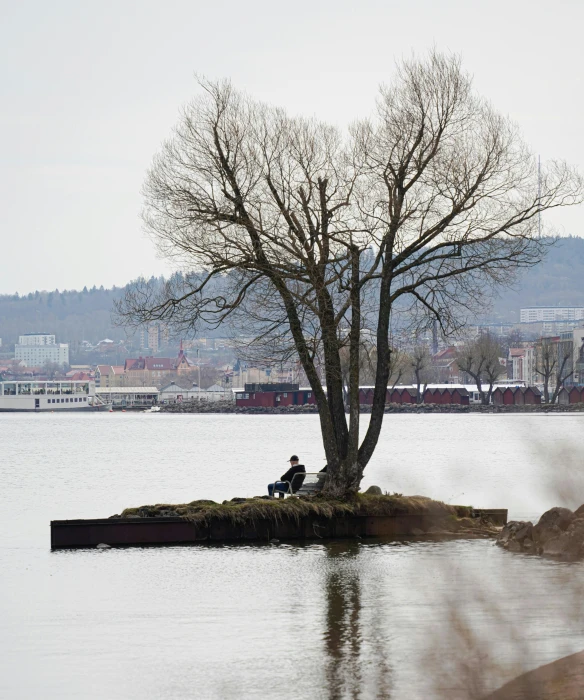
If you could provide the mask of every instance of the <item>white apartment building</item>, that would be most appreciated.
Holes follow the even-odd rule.
[[[508,376],[511,381],[520,381],[525,382],[526,387],[532,385],[536,378],[535,368],[536,364],[536,357],[535,348],[531,346],[517,348],[510,348],[507,361],[508,372]]]
[[[520,323],[564,322],[584,320],[584,307],[529,307],[520,309]]]
[[[28,334],[20,335],[19,338],[18,345],[33,346],[41,346],[56,345],[56,339],[54,334],[34,333],[30,333]]]
[[[53,342],[44,344],[40,343],[21,343],[15,344],[15,359],[21,361],[28,367],[41,367],[48,362],[60,365],[69,364],[69,345],[67,344]],[[20,336],[19,341],[23,338],[29,338],[32,336]],[[54,336],[45,336],[50,337],[54,338]]]

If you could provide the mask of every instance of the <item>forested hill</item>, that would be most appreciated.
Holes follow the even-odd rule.
[[[106,337],[116,340],[125,339],[125,329],[113,327],[111,316],[113,302],[123,294],[123,288],[95,288],[78,291],[36,291],[26,295],[0,295],[0,335],[4,348],[16,342],[20,334],[35,332],[55,333],[59,342],[74,342],[84,340],[94,343]],[[584,305],[584,238],[563,238],[558,244],[551,248],[545,261],[524,274],[516,290],[504,290],[495,303],[491,316],[502,321],[518,321],[520,307],[539,305],[553,306],[560,305]],[[209,335],[222,335],[220,330]]]
[[[104,287],[89,289],[85,288],[81,291],[36,291],[23,296],[13,295],[0,295],[0,336],[4,347],[16,343],[20,334],[39,332],[55,334],[58,342],[72,342],[84,340],[94,343],[107,337],[117,341],[126,337],[123,329],[114,327],[111,320],[111,313],[114,300],[119,298],[124,290],[120,288],[104,289]]]
[[[506,321],[519,322],[519,308],[530,306],[584,306],[584,238],[573,237],[559,239],[557,244],[551,247],[545,260],[534,268],[525,272],[519,282],[516,289],[502,291],[500,298],[495,301],[493,312],[496,317]]]

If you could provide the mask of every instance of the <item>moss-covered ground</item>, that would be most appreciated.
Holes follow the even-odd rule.
[[[319,495],[308,497],[292,497],[284,499],[274,499],[256,498],[225,501],[221,504],[206,500],[198,500],[182,504],[158,504],[124,509],[119,517],[125,518],[138,517],[182,517],[190,521],[203,523],[215,520],[224,520],[240,524],[261,520],[278,521],[291,518],[297,520],[309,516],[332,518],[350,515],[370,516],[414,514],[424,514],[439,520],[453,520],[470,515],[471,508],[450,505],[421,496],[382,495],[359,494],[352,500],[330,500]]]

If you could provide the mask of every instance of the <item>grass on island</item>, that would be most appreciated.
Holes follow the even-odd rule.
[[[227,520],[233,523],[242,524],[262,519],[276,521],[288,518],[299,519],[308,516],[331,518],[353,515],[373,516],[377,515],[426,514],[439,518],[454,517],[463,517],[470,514],[470,507],[466,509],[452,506],[422,496],[382,495],[358,494],[354,501],[332,500],[319,496],[268,500],[256,497],[240,502],[225,501],[221,504],[206,500],[198,500],[183,504],[159,504],[125,509],[119,517],[150,517],[179,516],[192,522],[203,523],[213,520]]]

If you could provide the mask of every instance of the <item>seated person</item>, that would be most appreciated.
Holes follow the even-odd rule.
[[[304,480],[304,476],[293,477],[297,474],[303,475],[306,473],[305,466],[299,463],[299,459],[297,455],[292,455],[289,461],[290,463],[290,467],[280,478],[280,480],[268,485],[268,492],[270,496],[273,496],[275,491],[278,492],[279,497],[283,498],[285,493],[296,493],[302,485]],[[289,488],[289,484],[285,482],[290,482],[291,488]]]

